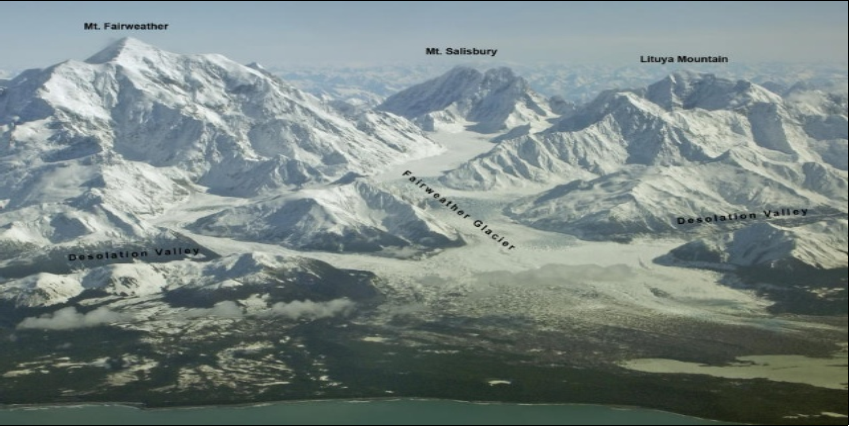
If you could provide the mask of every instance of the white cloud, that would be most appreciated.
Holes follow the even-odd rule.
[[[113,311],[105,307],[101,307],[84,314],[77,311],[75,307],[67,307],[52,313],[24,319],[16,328],[21,329],[34,329],[65,330],[99,326],[129,320],[130,316]],[[290,303],[277,303],[257,316],[264,317],[285,317],[293,320],[302,319],[312,320],[348,314],[354,309],[355,303],[345,298],[323,302],[314,302],[310,300],[300,301],[294,301]],[[206,317],[240,319],[245,316],[244,309],[233,301],[225,301],[215,304],[212,308],[200,309],[190,309],[184,312],[183,316],[188,319]]]
[[[309,300],[301,301],[294,301],[290,303],[277,303],[272,306],[269,312],[270,315],[286,317],[292,319],[315,319],[326,318],[338,315],[344,315],[350,313],[356,304],[348,299],[343,298],[333,300],[326,302],[314,302]]]
[[[354,308],[355,303],[344,298],[323,302],[314,302],[310,300],[300,301],[294,301],[290,303],[279,302],[260,312],[256,313],[256,317],[283,317],[295,320],[300,319],[307,319],[311,320],[347,314]],[[187,318],[216,317],[221,318],[240,319],[246,316],[245,311],[238,303],[231,301],[224,301],[216,304],[211,308],[201,309],[189,309],[183,315]],[[255,302],[255,308],[264,305],[264,301],[260,304]]]
[[[19,329],[37,329],[64,330],[80,328],[93,327],[127,320],[127,316],[113,311],[105,307],[101,307],[84,314],[77,311],[75,307],[68,307],[59,310],[51,314],[46,314],[39,317],[30,317],[23,320],[17,327]]]

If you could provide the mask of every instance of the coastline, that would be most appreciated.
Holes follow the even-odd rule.
[[[645,407],[615,404],[567,403],[523,403],[499,401],[477,401],[450,399],[403,397],[374,397],[370,398],[340,399],[314,399],[270,401],[246,403],[173,406],[148,406],[142,403],[126,402],[94,402],[4,405],[0,403],[0,413],[16,411],[35,411],[55,409],[63,409],[97,407],[114,407],[135,409],[144,412],[155,412],[186,411],[221,408],[234,410],[274,406],[291,405],[310,403],[348,403],[399,402],[450,403],[484,406],[490,405],[522,407],[590,407],[622,411],[636,411],[681,417],[718,424],[728,424],[728,421],[700,417],[671,411]],[[748,423],[734,422],[739,425]]]

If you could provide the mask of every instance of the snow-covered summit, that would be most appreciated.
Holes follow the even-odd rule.
[[[456,67],[440,77],[422,83],[400,92],[388,98],[378,109],[391,112],[417,121],[430,131],[439,122],[456,122],[464,120],[473,123],[470,129],[484,133],[502,132],[521,125],[541,123],[555,115],[550,109],[546,100],[531,89],[527,81],[517,76],[508,68],[494,68],[483,73],[475,69],[467,67]]]
[[[402,128],[382,125],[384,120],[375,118],[372,131],[365,132],[358,128],[358,124],[340,115],[317,99],[296,89],[256,67],[243,66],[218,55],[179,55],[127,38],[116,42],[84,62],[68,61],[43,70],[27,72],[11,81],[0,100],[0,123],[10,123],[14,116],[17,124],[0,128],[5,143],[0,146],[0,154],[49,157],[54,161],[71,160],[109,152],[127,160],[143,162],[156,167],[175,167],[185,171],[187,179],[221,193],[251,194],[274,188],[297,186],[312,182],[332,181],[350,171],[367,174],[398,161],[437,152],[441,149],[412,127]]]
[[[155,57],[173,55],[158,48],[131,37],[125,37],[112,43],[84,61],[91,64],[100,64],[113,61],[122,60],[142,60],[146,59],[150,60]]]
[[[720,109],[733,110],[757,103],[781,103],[781,97],[760,86],[744,80],[735,81],[717,77],[713,74],[706,74],[684,71],[680,71],[672,74],[640,91],[645,98],[667,110],[700,108],[707,110],[716,110]]]

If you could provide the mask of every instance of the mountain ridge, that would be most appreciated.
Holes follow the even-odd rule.
[[[69,60],[46,68],[27,71],[12,79],[0,94],[0,232],[0,276],[16,276],[35,269],[34,259],[41,259],[43,271],[68,271],[66,253],[83,246],[88,250],[110,250],[115,243],[137,247],[196,243],[178,230],[158,226],[155,219],[190,202],[195,195],[235,197],[250,204],[274,194],[322,187],[351,174],[369,176],[401,161],[432,155],[445,150],[406,119],[387,113],[366,111],[344,117],[322,101],[289,85],[256,65],[243,66],[217,54],[184,55],[167,52],[130,37],[117,41],[84,61]],[[407,218],[430,230],[420,217],[412,215]]]
[[[505,67],[490,69],[483,73],[473,68],[457,66],[441,76],[408,88],[387,98],[377,109],[403,116],[418,123],[426,130],[432,131],[442,123],[456,123],[469,122],[468,130],[483,133],[497,133],[530,123],[540,125],[546,120],[557,116],[551,110],[546,99],[534,92],[526,81]]]
[[[574,234],[586,239],[629,239],[636,236],[681,234],[673,219],[679,216],[701,216],[721,211],[756,211],[776,205],[808,208],[820,212],[847,212],[847,176],[845,168],[826,152],[845,150],[847,139],[827,139],[805,129],[805,123],[814,121],[814,112],[806,109],[803,121],[794,104],[752,83],[722,79],[710,74],[676,73],[643,89],[604,91],[593,101],[560,119],[547,130],[501,141],[489,151],[440,176],[440,182],[453,189],[474,191],[537,192],[511,203],[504,212],[515,221],[544,230]],[[834,120],[844,116],[827,107]]]

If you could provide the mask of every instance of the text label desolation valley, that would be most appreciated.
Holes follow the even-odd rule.
[[[678,225],[691,224],[714,224],[724,222],[741,221],[753,219],[758,219],[758,213],[739,212],[735,213],[715,214],[702,217],[692,217],[688,218],[682,217],[677,217],[676,221]],[[791,216],[807,216],[809,209],[799,209],[781,208],[777,210],[763,210],[763,217],[767,219]]]
[[[133,259],[139,259],[151,256],[151,252],[147,250],[128,251],[117,250],[119,251],[106,251],[94,253],[76,253],[68,254],[68,261],[112,260]],[[160,257],[189,256],[197,256],[201,253],[201,248],[191,248],[176,247],[172,248],[155,248],[152,252],[155,256]]]

